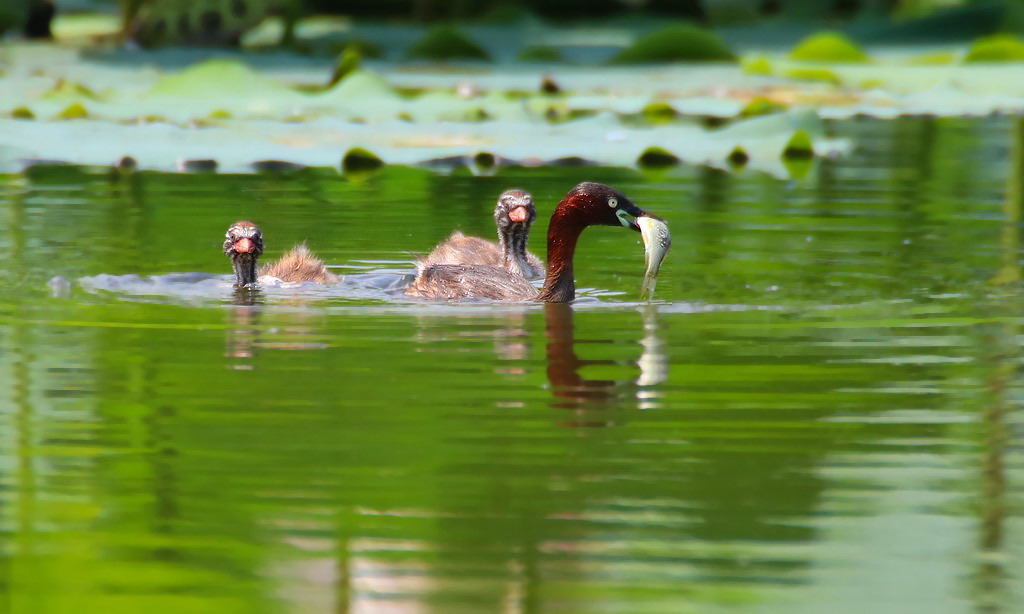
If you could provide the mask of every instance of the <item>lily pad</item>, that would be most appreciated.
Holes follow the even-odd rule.
[[[236,117],[249,116],[289,116],[310,99],[278,81],[267,77],[253,70],[241,62],[228,60],[211,60],[191,66],[181,73],[161,78],[139,101],[128,103],[135,109],[144,108],[149,113],[166,116],[179,121],[204,117],[216,112],[227,112]]]
[[[786,105],[772,99],[764,97],[758,97],[748,102],[739,115],[745,117],[750,117],[762,115],[766,115],[781,112],[787,109]]]
[[[1024,62],[1024,42],[1012,35],[997,35],[980,39],[972,44],[963,61],[969,63],[998,62]]]
[[[800,42],[790,53],[789,58],[794,61],[815,62],[866,63],[871,61],[870,57],[842,34],[835,32],[823,32],[811,36]]]
[[[377,156],[371,152],[363,148],[355,147],[346,152],[342,159],[341,165],[344,172],[356,172],[372,170],[383,166],[383,161]]]
[[[823,68],[812,68],[804,67],[802,68],[796,68],[785,71],[783,74],[786,78],[807,81],[820,81],[836,85],[841,84],[841,79],[834,71]]]
[[[956,53],[950,52],[942,52],[938,53],[931,53],[913,57],[906,61],[910,65],[927,66],[934,66],[949,65],[955,63],[958,57]]]
[[[752,56],[744,56],[741,61],[741,66],[744,72],[748,74],[755,75],[771,76],[774,72],[771,60],[766,55],[756,55]]]
[[[227,91],[239,96],[258,95],[265,95],[269,92],[285,90],[284,86],[259,74],[241,62],[229,60],[210,60],[191,66],[180,74],[164,77],[155,84],[148,93],[153,96],[189,98],[218,96]]]
[[[328,84],[329,86],[333,86],[353,72],[358,69],[361,63],[362,56],[359,50],[355,47],[346,47],[340,55],[335,65],[335,67]]]
[[[654,102],[645,106],[642,111],[642,115],[646,121],[656,124],[669,122],[677,119],[678,113],[672,105],[664,102]]]
[[[694,25],[684,23],[667,27],[644,36],[622,51],[610,61],[614,64],[660,63],[667,62],[733,61],[737,58],[717,34]]]
[[[679,157],[672,153],[660,147],[652,146],[643,151],[637,160],[638,165],[642,167],[655,168],[675,165],[680,163]]]
[[[69,105],[58,115],[62,119],[83,119],[88,117],[89,113],[83,104],[77,102]]]
[[[489,56],[486,51],[476,43],[467,37],[454,27],[446,25],[440,25],[433,28],[421,39],[408,50],[407,55],[410,59],[424,59],[441,61],[456,59],[489,60]]]
[[[533,45],[525,48],[518,53],[517,60],[524,62],[560,62],[564,60],[562,53],[557,48],[544,45]]]
[[[380,121],[394,118],[405,109],[406,105],[398,94],[386,81],[376,74],[359,68],[330,89],[304,100],[300,108],[311,115],[329,115],[364,121]]]
[[[692,125],[667,124],[656,129],[626,127],[615,114],[605,113],[595,117],[558,124],[538,124],[534,121],[508,121],[473,124],[447,123],[412,124],[398,120],[368,125],[327,118],[296,124],[265,120],[229,120],[200,129],[165,124],[123,124],[94,119],[72,122],[29,122],[0,118],[0,172],[19,169],[25,159],[62,160],[73,164],[108,165],[125,156],[131,156],[142,170],[194,169],[194,164],[183,164],[178,161],[213,160],[222,172],[253,172],[254,164],[267,160],[312,167],[338,167],[338,151],[346,151],[342,165],[345,170],[372,168],[380,164],[417,165],[445,159],[463,165],[483,151],[506,164],[554,164],[571,159],[616,166],[629,166],[677,157],[682,162],[726,166],[729,154],[738,144],[749,154],[751,167],[782,174],[781,155],[798,130],[806,131],[817,155],[833,155],[846,151],[846,143],[827,140],[814,114],[777,114],[738,122],[723,129],[709,130]],[[74,148],[65,147],[68,142],[77,143]]]
[[[910,65],[914,50],[878,51],[875,63],[816,64],[774,55],[754,56],[773,77],[752,76],[736,63],[682,63],[619,67],[557,64],[545,67],[549,86],[538,92],[539,72],[521,67],[497,70],[475,66],[401,65],[385,61],[352,70],[331,88],[322,88],[332,68],[328,60],[282,54],[242,54],[181,69],[204,54],[186,49],[147,52],[146,66],[120,51],[80,53],[70,46],[7,43],[0,51],[0,168],[17,171],[30,159],[105,166],[130,155],[142,170],[193,169],[197,160],[213,160],[223,172],[251,172],[255,169],[301,167],[338,168],[343,152],[364,149],[385,165],[466,166],[465,172],[501,172],[506,166],[575,163],[638,166],[673,160],[726,168],[742,159],[748,168],[787,175],[786,155],[812,150],[815,157],[847,152],[850,143],[830,139],[820,127],[795,118],[844,118],[865,114],[877,117],[924,114],[945,116],[1024,112],[1024,65],[984,64]],[[547,25],[535,24],[530,41],[558,41],[558,49],[575,50],[570,34],[546,32]],[[620,31],[600,40],[606,50],[629,39]],[[473,35],[490,43],[485,26],[473,26]],[[962,48],[928,47],[928,51],[962,54]],[[511,59],[521,43],[515,40],[502,57]],[[58,121],[70,107],[78,121]],[[701,119],[712,118],[719,129],[702,128]],[[419,29],[408,27],[402,44],[415,37]]]
[[[793,134],[787,143],[782,155],[787,158],[808,158],[813,157],[814,151],[812,138],[807,131],[800,129]]]

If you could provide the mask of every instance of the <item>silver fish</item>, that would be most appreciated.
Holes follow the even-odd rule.
[[[671,245],[671,236],[667,224],[662,220],[646,216],[637,218],[637,223],[640,227],[642,237],[645,247],[645,259],[646,271],[641,290],[641,296],[648,295],[649,301],[653,296],[656,284],[656,279],[661,265]]]

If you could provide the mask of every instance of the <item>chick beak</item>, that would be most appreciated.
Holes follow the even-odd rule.
[[[509,211],[508,216],[509,220],[514,223],[522,223],[526,221],[528,217],[528,213],[525,206],[518,206],[513,208]]]
[[[241,254],[247,254],[255,251],[255,244],[250,238],[242,238],[233,243],[233,252]]]

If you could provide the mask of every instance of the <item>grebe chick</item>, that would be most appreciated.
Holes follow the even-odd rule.
[[[531,194],[521,189],[509,189],[500,195],[494,211],[494,217],[500,241],[496,242],[468,235],[456,230],[427,256],[417,261],[417,269],[422,270],[433,265],[484,265],[502,267],[513,273],[529,279],[544,278],[545,270],[543,263],[526,249],[529,231],[536,218],[536,208]]]
[[[264,247],[261,230],[253,223],[245,220],[234,223],[227,231],[223,248],[224,253],[231,259],[236,277],[236,284],[240,286],[251,284],[257,281],[257,261],[264,251]],[[319,284],[332,284],[338,282],[338,277],[327,270],[323,262],[310,251],[304,243],[300,243],[287,252],[275,262],[263,265],[259,271],[259,276],[271,276],[286,282],[311,282]]]
[[[573,273],[573,258],[578,239],[583,230],[592,225],[620,226],[641,232],[635,218],[646,217],[659,218],[639,208],[621,193],[603,184],[584,182],[574,187],[557,206],[552,215],[547,234],[547,254],[548,266],[543,288],[537,289],[523,277],[496,266],[433,265],[422,270],[404,292],[409,296],[439,299],[453,299],[476,298],[513,301],[537,300],[556,303],[571,302],[575,297],[575,283]]]

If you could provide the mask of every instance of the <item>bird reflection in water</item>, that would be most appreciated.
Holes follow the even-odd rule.
[[[618,360],[582,360],[576,353],[576,344],[594,343],[590,341],[578,342],[575,338],[572,306],[568,304],[545,304],[547,375],[554,396],[553,407],[577,411],[579,415],[569,425],[595,427],[610,426],[617,423],[616,417],[602,416],[586,410],[617,409],[625,398],[634,397],[641,409],[657,408],[660,404],[660,394],[656,387],[667,378],[668,369],[664,346],[659,334],[656,308],[648,305],[642,313],[644,334],[640,342],[643,349],[637,364],[641,371],[633,385],[615,380],[584,379],[579,370],[585,366],[618,365]]]
[[[493,369],[495,374],[521,376],[527,374],[527,369],[521,364],[529,358],[530,345],[526,311],[504,311],[498,318],[501,324],[495,327],[489,326],[490,321],[475,317],[438,318],[434,316],[425,316],[418,318],[416,340],[418,344],[415,351],[419,353],[427,353],[434,352],[444,354],[452,352],[451,341],[489,339],[493,340],[493,350],[495,355],[502,363]],[[457,332],[452,332],[452,321],[460,322]],[[522,406],[522,402],[509,402],[506,406]]]
[[[264,299],[259,289],[255,287],[236,287],[232,296],[232,305],[229,310],[231,325],[227,332],[225,342],[225,356],[228,360],[227,368],[235,370],[255,370],[254,361],[258,348],[284,350],[306,350],[323,349],[328,347],[317,334],[320,327],[314,325],[312,312],[283,310],[274,314],[275,324],[284,319],[279,325],[268,327],[261,322],[267,314],[263,305]],[[303,306],[307,301],[295,299],[289,303],[293,306]]]
[[[232,328],[229,328],[226,337],[225,357],[230,359],[227,365],[229,369],[240,370],[250,370],[254,368],[250,361],[255,355],[253,347],[259,332],[257,325],[258,310],[256,306],[262,302],[261,294],[258,288],[250,286],[236,286],[233,291],[230,313]]]
[[[552,405],[559,408],[570,409],[583,409],[612,401],[616,397],[614,389],[616,382],[612,380],[586,380],[578,373],[583,366],[604,365],[615,365],[613,360],[581,360],[574,351],[576,343],[573,318],[575,312],[569,303],[551,303],[545,305],[547,375],[553,393],[557,399]],[[582,426],[602,426],[606,424],[602,421],[594,424],[578,424]]]
[[[263,298],[262,293],[258,287],[253,285],[243,286],[234,285],[233,291],[231,304],[238,306],[251,306],[258,305],[263,303]]]

